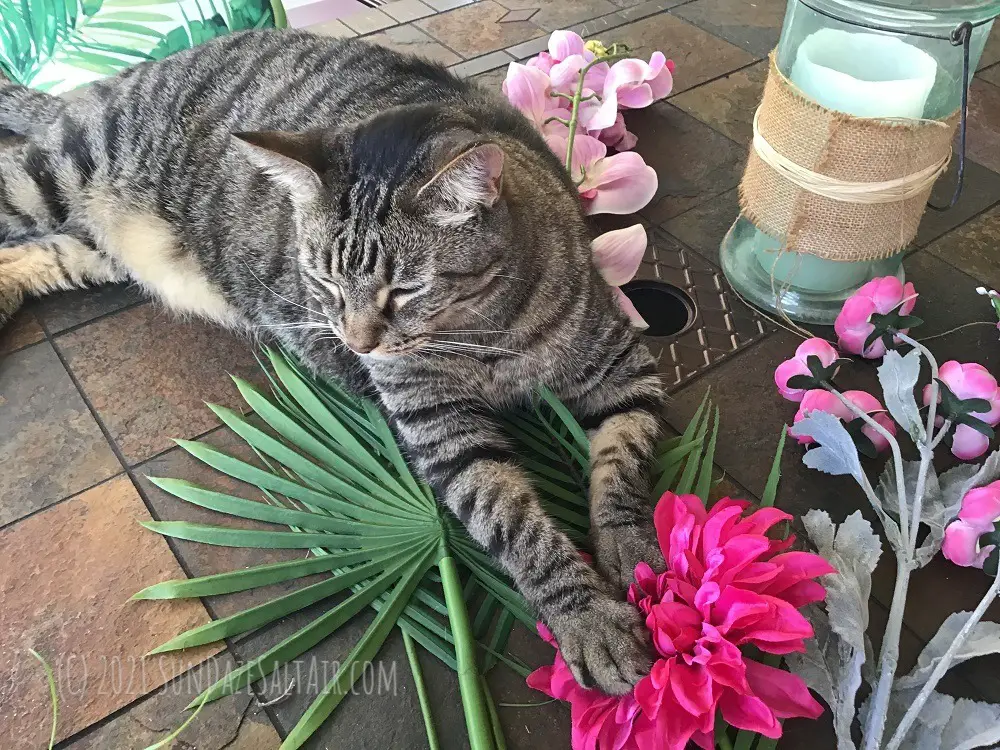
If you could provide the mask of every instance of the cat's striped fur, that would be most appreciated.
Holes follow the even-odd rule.
[[[71,101],[54,99],[13,86],[0,89],[0,126],[23,135],[0,149],[0,321],[12,314],[26,295],[127,278],[141,285],[175,311],[203,316],[233,328],[270,333],[312,366],[379,397],[414,463],[479,542],[497,557],[552,629],[579,680],[616,694],[628,690],[651,665],[638,613],[620,597],[637,561],[661,562],[652,529],[648,465],[660,430],[661,388],[652,357],[635,335],[591,261],[588,233],[573,186],[559,162],[524,117],[498,98],[426,62],[354,41],[335,41],[297,32],[250,32],[227,37],[98,83]],[[517,465],[494,414],[527,401],[540,383],[549,386],[593,432],[591,491],[597,574],[543,513],[527,475]]]

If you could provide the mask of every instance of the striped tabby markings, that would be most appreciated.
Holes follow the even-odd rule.
[[[16,310],[27,294],[42,294],[62,289],[71,289],[91,283],[121,280],[121,275],[108,258],[94,251],[75,238],[65,235],[53,235],[48,237],[0,249],[0,325]]]
[[[131,277],[174,312],[202,316],[225,326],[238,327],[239,321],[235,311],[206,277],[194,256],[183,248],[169,224],[161,218],[148,213],[139,212],[123,213],[120,208],[102,200],[91,200],[88,207],[88,218],[95,223],[103,237],[102,248],[129,269]]]

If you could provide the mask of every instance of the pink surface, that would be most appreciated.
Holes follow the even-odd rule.
[[[288,22],[290,28],[303,28],[313,25],[327,22],[353,14],[372,9],[355,0],[282,0]]]

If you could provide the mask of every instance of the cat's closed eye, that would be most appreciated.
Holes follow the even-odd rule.
[[[394,287],[388,290],[385,303],[383,306],[385,309],[398,310],[408,302],[426,291],[426,285],[412,285],[410,286],[404,286]]]

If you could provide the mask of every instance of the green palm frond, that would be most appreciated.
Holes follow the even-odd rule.
[[[186,580],[160,582],[136,594],[135,599],[172,599],[229,594],[325,572],[324,579],[246,610],[193,629],[156,648],[153,654],[192,647],[253,631],[308,606],[348,594],[300,630],[208,688],[189,708],[232,694],[307,652],[369,606],[377,616],[334,676],[283,743],[282,749],[298,748],[334,710],[397,625],[408,643],[416,643],[457,672],[472,749],[495,750],[503,745],[495,710],[481,675],[500,663],[525,676],[530,670],[506,652],[510,632],[518,621],[533,630],[537,618],[507,576],[435,499],[429,488],[412,474],[377,406],[311,376],[288,355],[268,350],[265,368],[270,394],[239,378],[234,380],[252,415],[210,404],[217,417],[252,448],[259,460],[252,463],[198,442],[177,441],[191,456],[225,474],[259,488],[262,500],[241,498],[175,479],[150,478],[156,486],[182,500],[221,514],[273,524],[275,529],[253,530],[183,522],[146,522],[145,527],[166,536],[214,545],[311,550],[308,558]],[[583,543],[589,530],[587,491],[589,441],[584,431],[552,393],[542,389],[530,410],[508,415],[504,421],[549,513],[574,540]],[[706,397],[684,435],[663,442],[657,459],[658,487],[700,488],[710,482],[718,415],[709,435],[711,409]]]

